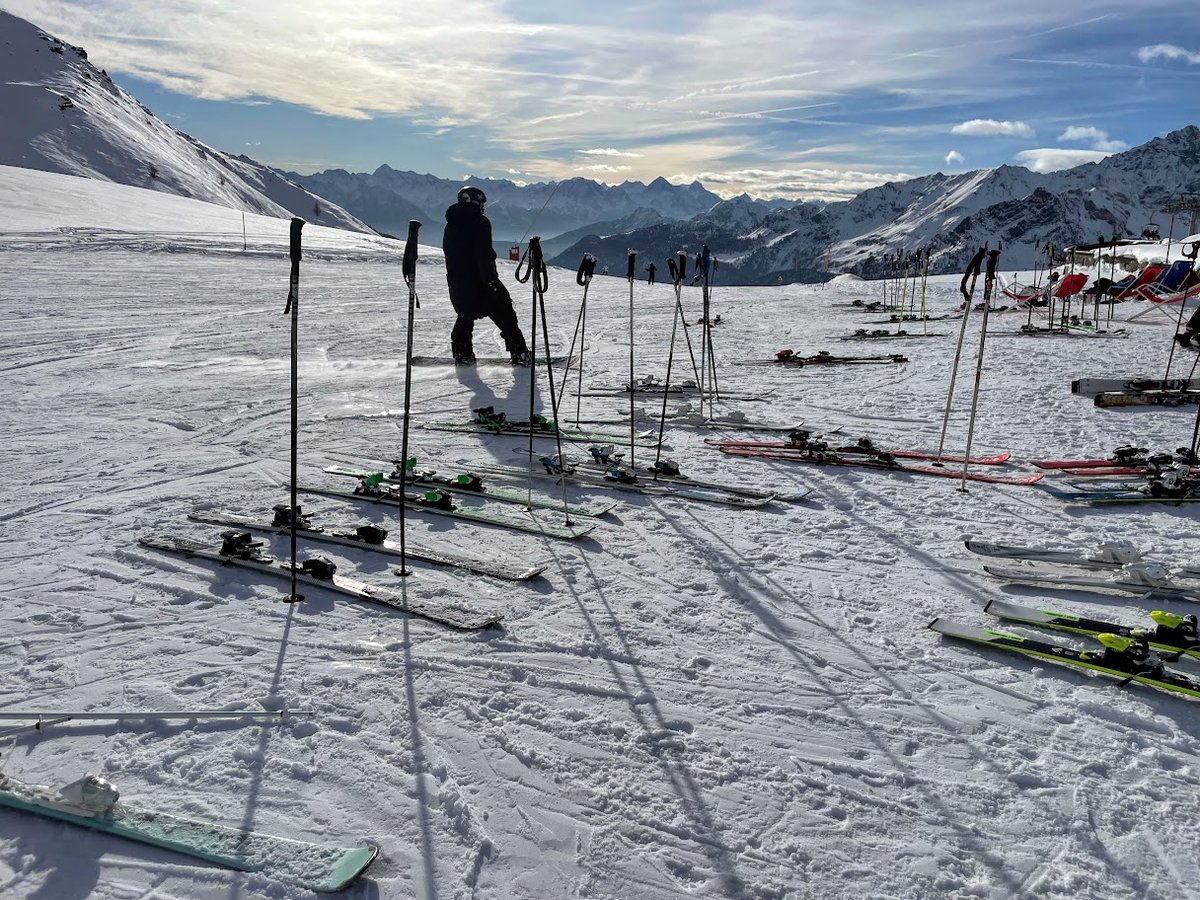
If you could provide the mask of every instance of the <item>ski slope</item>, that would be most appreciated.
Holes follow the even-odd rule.
[[[1130,900],[1196,897],[1200,708],[1185,700],[940,640],[924,626],[937,615],[986,626],[983,604],[996,597],[1134,622],[1152,607],[1187,612],[1188,604],[1009,587],[985,574],[963,537],[1085,548],[1120,535],[1169,562],[1200,559],[1194,510],[1068,508],[1041,490],[901,475],[724,457],[703,438],[755,434],[667,422],[665,454],[695,476],[814,490],[806,502],[745,510],[627,494],[588,540],[557,541],[408,513],[409,540],[548,568],[544,579],[518,584],[417,565],[409,579],[395,577],[393,561],[349,548],[313,545],[345,574],[429,600],[502,609],[503,627],[467,634],[313,590],[296,606],[278,602],[286,588],[248,572],[158,555],[135,542],[153,532],[216,540],[219,529],[186,520],[195,507],[262,514],[287,500],[289,420],[288,222],[232,211],[124,186],[0,167],[0,517],[6,634],[0,648],[0,710],[309,709],[314,715],[266,725],[248,721],[72,722],[3,741],[0,769],[24,781],[60,785],[97,771],[137,805],[319,843],[379,843],[381,854],[347,898],[1096,898]],[[716,281],[712,294],[719,387],[769,401],[717,404],[716,413],[783,425],[796,422],[907,449],[936,449],[959,321],[930,322],[944,337],[860,344],[837,339],[881,317],[848,304],[883,298],[880,283],[843,278],[831,286],[733,287]],[[348,486],[322,468],[393,460],[401,446],[407,302],[396,241],[308,226],[300,278],[300,480]],[[1032,472],[1027,459],[1101,455],[1124,443],[1166,450],[1191,442],[1194,409],[1098,410],[1067,387],[1080,376],[1161,374],[1170,348],[1171,319],[1142,305],[1116,308],[1126,339],[1016,338],[1024,312],[991,316],[972,452],[1012,451],[1008,472]],[[0,809],[0,895],[11,897],[301,898],[315,895],[144,846]],[[527,415],[530,371],[426,365],[413,369],[411,451],[422,465],[448,472],[457,458],[519,464],[525,440],[421,430],[422,420],[467,419],[481,405]],[[630,286],[623,278],[596,277],[588,294],[584,389],[627,380]],[[664,375],[675,300],[670,284],[634,284],[635,375]],[[448,357],[452,319],[439,252],[421,247],[413,353]],[[907,354],[908,364],[783,369],[732,365],[786,347],[801,353]],[[570,271],[552,269],[545,304],[553,353],[567,352],[583,296]],[[963,451],[978,342],[978,317],[970,318],[946,449]],[[305,496],[303,506],[328,524],[379,523],[399,534],[394,511]],[[583,397],[579,417],[627,429],[628,398]],[[955,278],[928,284],[930,313],[950,313],[958,302]],[[530,292],[501,261],[523,323],[530,322]],[[475,332],[479,356],[503,352],[487,320]],[[683,289],[687,321],[701,317],[699,288]],[[680,330],[673,373],[693,377]],[[549,410],[545,371],[538,368],[536,408]],[[560,418],[575,420],[574,372]]]

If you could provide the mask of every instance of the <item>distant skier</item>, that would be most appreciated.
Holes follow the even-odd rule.
[[[651,263],[647,268],[648,275],[647,284],[653,285],[655,282],[657,268],[655,264]]]
[[[496,265],[497,255],[493,247],[491,222],[484,214],[486,196],[480,188],[469,186],[458,191],[457,202],[446,210],[443,246],[450,299],[457,316],[451,335],[453,357],[456,365],[473,365],[476,359],[473,349],[474,320],[488,317],[499,329],[513,365],[530,366],[531,360],[526,341],[519,326],[510,293],[500,280]]]

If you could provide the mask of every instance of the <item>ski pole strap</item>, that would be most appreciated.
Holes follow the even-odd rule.
[[[635,277],[637,250],[630,249],[628,252],[628,259],[626,277],[628,281],[633,281]]]
[[[583,257],[577,272],[577,284],[584,287],[592,279],[597,261],[596,257],[589,253],[584,253]]]
[[[289,292],[285,309],[285,315],[291,312],[297,295],[299,278],[299,264],[302,258],[301,247],[301,232],[306,220],[293,216],[290,227],[289,253],[291,265]]]
[[[544,293],[548,286],[548,275],[540,243],[540,236],[534,236],[529,239],[529,243],[525,253],[519,262],[516,271],[516,278],[519,283],[528,283],[532,276],[534,290],[539,293]]]
[[[969,263],[960,283],[960,292],[967,303],[971,300],[971,294],[967,289],[968,280],[971,280],[973,285],[973,280],[978,277],[984,258],[987,252],[985,247],[981,247],[977,251]]]

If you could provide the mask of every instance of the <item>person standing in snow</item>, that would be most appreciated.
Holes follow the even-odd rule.
[[[475,320],[488,317],[499,329],[513,365],[530,366],[531,360],[526,341],[518,323],[511,296],[498,275],[490,221],[484,214],[486,197],[482,189],[469,185],[458,192],[456,202],[446,210],[443,247],[450,300],[458,317],[450,335],[455,365],[473,365],[476,359],[473,349],[473,332]]]
[[[647,283],[652,286],[655,282],[656,270],[657,266],[652,263],[647,266],[648,276]]]

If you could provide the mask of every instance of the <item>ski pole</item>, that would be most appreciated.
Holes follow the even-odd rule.
[[[299,306],[299,274],[301,257],[301,232],[306,220],[293,216],[290,226],[289,254],[290,260],[290,276],[289,291],[284,315],[290,315],[290,486],[290,589],[285,601],[291,603],[303,601],[303,596],[297,592],[296,584],[297,566],[297,529],[298,509],[297,484],[298,382],[298,328]]]
[[[707,343],[712,396],[719,401],[720,396],[711,326],[708,315],[706,317]],[[708,300],[707,306],[711,315],[712,305],[711,301],[716,272],[719,266],[719,262],[715,256],[709,257],[706,252],[706,272],[705,283]],[[712,413],[712,401],[710,397],[710,417]]]
[[[964,454],[962,479],[959,490],[963,492],[967,491],[966,485],[971,453],[978,401],[980,389],[987,332],[987,326],[992,293],[995,281],[999,255],[1001,251],[999,247],[987,252],[984,292],[984,303],[973,393],[970,411],[965,453]]]
[[[567,356],[562,386],[555,407],[561,406],[569,372],[574,355],[577,339],[579,347],[579,355],[575,427],[580,425],[580,411],[584,354],[586,335],[586,308],[588,291],[597,261],[595,255],[584,252],[576,277],[577,284],[583,287],[583,295],[575,329]]]
[[[406,336],[404,409],[401,455],[403,476],[406,484],[409,462],[409,429],[411,398],[413,333],[415,309],[419,307],[415,277],[418,248],[417,236],[422,222],[410,219],[402,263],[402,274],[408,289],[407,331]],[[406,503],[399,503],[400,531],[400,567],[396,574],[402,576],[412,574],[407,565],[406,546]]]
[[[976,282],[986,252],[986,248],[980,248],[970,261],[960,283],[960,292],[964,299],[964,312],[952,367],[950,383],[944,411],[941,435],[936,459],[933,465],[942,465],[941,461],[947,430],[949,413],[956,384],[956,380],[967,323],[971,309]],[[970,289],[966,287],[970,278]]]
[[[684,328],[683,332],[689,355],[695,379],[697,386],[700,382],[700,375],[682,304],[682,286],[686,277],[688,254],[686,250],[680,249],[677,253],[677,265],[668,258],[668,267],[673,276],[676,301],[676,313],[680,322]]]
[[[546,259],[542,257],[540,236],[534,235],[517,265],[516,276],[518,282],[528,283],[533,292],[530,304],[533,308],[533,325],[529,332],[529,469],[527,510],[533,510],[533,463],[535,459],[533,448],[533,432],[538,415],[534,406],[538,381],[538,311],[541,310],[544,319],[546,309],[545,298],[546,288],[550,286],[550,277],[546,270]],[[550,397],[554,431],[554,444],[560,461],[563,457],[563,437],[558,428],[558,402],[554,394],[554,375],[550,373]],[[550,335],[546,333],[546,368],[550,371]],[[563,509],[565,515],[566,505],[566,479],[563,483]],[[570,515],[565,519],[570,523]]]
[[[630,470],[636,472],[635,455],[635,430],[636,424],[635,401],[636,397],[635,388],[634,331],[634,287],[636,271],[636,261],[637,251],[631,248],[628,253],[626,278],[629,284],[629,382],[630,404]]]
[[[220,710],[175,711],[136,711],[102,712],[65,711],[45,712],[30,711],[0,713],[0,721],[34,719],[30,723],[0,730],[0,739],[29,731],[41,731],[50,726],[73,721],[104,721],[123,722],[155,719],[166,720],[263,718],[282,719],[291,716],[301,717],[314,715],[312,710],[293,710],[283,709],[277,712]]]
[[[1166,383],[1169,376],[1176,344],[1176,337],[1182,324],[1182,320],[1186,305],[1186,300],[1179,300],[1180,306],[1176,324],[1176,330],[1171,340],[1168,358],[1163,378],[1162,389],[1166,388]],[[1193,267],[1200,249],[1200,241],[1191,244],[1191,252],[1184,250],[1183,255],[1193,261]]]
[[[535,247],[534,264],[541,275],[535,282],[534,294],[540,310],[546,358],[546,366],[552,418],[558,458],[562,460],[562,449],[561,432],[558,426],[559,418],[558,402],[555,387],[547,316],[544,299],[545,292],[548,287],[548,273],[540,243],[540,238],[536,237],[530,239]],[[566,479],[562,480],[562,498],[564,521],[567,526],[572,524],[567,498]],[[532,511],[532,478],[530,478],[528,495],[529,499],[527,511]],[[531,394],[533,389],[533,371],[531,367]],[[532,439],[532,421],[531,423],[531,441]]]

